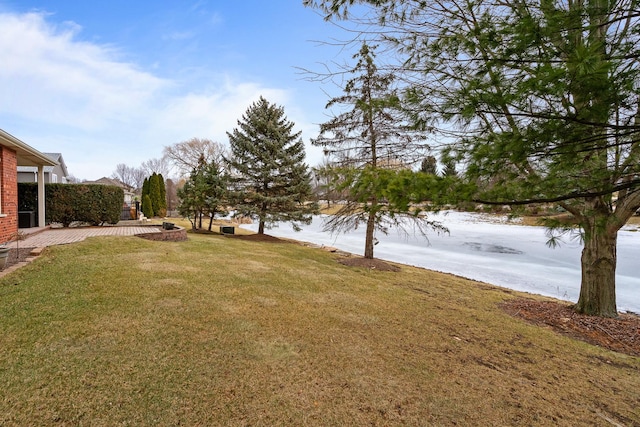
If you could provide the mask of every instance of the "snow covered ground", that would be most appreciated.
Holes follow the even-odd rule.
[[[428,240],[418,235],[407,235],[392,229],[387,236],[378,232],[374,254],[376,258],[453,274],[516,290],[549,296],[574,302],[578,299],[581,274],[580,269],[581,242],[565,239],[559,248],[551,249],[546,244],[548,239],[544,228],[509,224],[506,218],[496,221],[496,217],[473,213],[448,212],[429,217],[443,223],[449,230],[450,234],[429,233]],[[640,227],[625,227],[618,235],[617,296],[618,310],[640,313]],[[323,219],[318,215],[310,226],[303,226],[302,232],[296,232],[287,224],[268,230],[268,234],[335,247],[356,254],[362,254],[364,249],[364,227],[345,234],[332,234],[322,231]],[[257,224],[242,226],[257,231]]]

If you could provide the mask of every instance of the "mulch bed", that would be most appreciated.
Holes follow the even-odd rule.
[[[348,257],[344,258],[340,258],[338,262],[344,265],[354,267],[361,267],[379,271],[387,271],[396,272],[401,271],[399,267],[378,259],[372,259],[356,257]]]
[[[260,242],[283,243],[289,243],[290,241],[283,239],[278,238],[270,235],[264,234],[239,235],[234,235],[228,234],[224,236],[226,237],[233,238],[243,240],[256,241]]]
[[[35,248],[20,248],[19,251],[16,249],[10,249],[8,255],[7,261],[5,267],[6,268],[17,263],[25,261],[29,257],[31,252]]]
[[[579,314],[573,311],[571,305],[563,303],[550,301],[540,301],[529,299],[515,299],[503,303],[502,307],[508,314],[528,321],[536,325],[549,327],[558,332],[571,337],[618,352],[634,356],[640,356],[640,316],[633,314],[620,314],[618,318],[604,318]]]

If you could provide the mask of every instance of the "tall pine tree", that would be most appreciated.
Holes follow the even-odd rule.
[[[354,57],[357,61],[356,66],[348,72],[355,76],[346,82],[343,95],[330,100],[326,107],[346,106],[347,110],[333,117],[320,127],[320,134],[312,143],[323,148],[332,159],[334,171],[330,185],[333,189],[346,195],[346,203],[325,224],[325,229],[334,232],[345,232],[356,228],[362,223],[366,224],[364,258],[374,258],[375,232],[387,233],[390,226],[403,228],[409,218],[423,234],[426,228],[442,229],[439,224],[428,221],[425,217],[407,213],[405,207],[398,209],[389,202],[388,188],[391,181],[396,181],[400,171],[409,169],[429,152],[429,148],[424,142],[424,133],[414,126],[410,126],[404,118],[400,98],[394,88],[394,75],[379,70],[375,62],[374,48],[364,43]]]
[[[270,103],[261,96],[258,101],[252,104],[237,123],[238,127],[227,133],[230,142],[231,156],[227,161],[231,170],[232,196],[238,214],[257,219],[259,223],[258,234],[264,234],[265,227],[270,227],[280,222],[290,222],[296,231],[300,229],[300,224],[309,224],[318,206],[314,203],[308,203],[311,197],[310,170],[304,162],[305,154],[303,142],[300,138],[301,132],[293,132],[294,123],[287,120],[283,108]]]
[[[367,0],[304,0],[304,4],[320,8],[329,18],[349,19],[357,4],[370,6],[368,16],[360,21],[395,48],[401,60],[397,74],[405,77],[416,106],[428,123],[438,128],[454,142],[450,156],[466,168],[459,172],[478,185],[474,200],[500,204],[521,205],[552,202],[571,214],[583,241],[581,292],[575,308],[578,312],[602,316],[616,316],[616,248],[618,231],[640,207],[640,41],[640,19],[637,0],[608,1],[604,0],[550,1],[524,0],[497,2],[486,0],[469,1]]]

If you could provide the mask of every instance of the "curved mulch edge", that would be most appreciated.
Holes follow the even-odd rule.
[[[346,257],[338,259],[338,262],[346,266],[355,267],[360,267],[367,268],[371,270],[384,271],[398,272],[401,270],[400,267],[378,259],[372,259],[357,257]]]
[[[224,234],[225,237],[243,240],[262,242],[279,243],[290,243],[290,241],[288,240],[277,238],[277,237],[265,234],[235,235],[237,234]]]
[[[539,326],[547,326],[559,333],[614,351],[633,356],[640,356],[640,316],[633,314],[620,314],[618,318],[604,318],[576,313],[569,304],[551,301],[542,301],[525,298],[520,298],[507,301],[501,304],[501,308],[507,313],[515,317],[522,319]]]

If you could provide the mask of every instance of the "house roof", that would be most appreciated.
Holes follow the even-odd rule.
[[[17,157],[17,164],[20,166],[54,166],[58,164],[58,162],[41,152],[28,145],[12,135],[1,129],[0,130],[0,144],[16,151]]]
[[[66,164],[63,158],[61,153],[43,153],[46,155],[57,162],[60,166],[62,170],[65,177],[69,175]]]
[[[120,180],[106,177],[103,177],[99,179],[94,181],[84,181],[83,184],[90,184],[109,185],[116,186],[122,188],[125,192],[125,194],[134,194],[127,185],[121,182]]]
[[[86,181],[83,183],[90,184],[95,184],[108,185],[117,186],[122,188],[126,188],[126,185],[125,185],[120,181],[119,180],[106,177],[103,177],[99,179],[94,181]]]
[[[54,160],[58,162],[60,169],[61,167],[62,173],[64,178],[68,177],[68,171],[65,163],[62,157],[61,153],[42,153]],[[17,170],[19,173],[22,172],[37,173],[39,167],[31,166],[18,166]],[[54,166],[44,166],[44,173],[52,173],[54,170]]]

